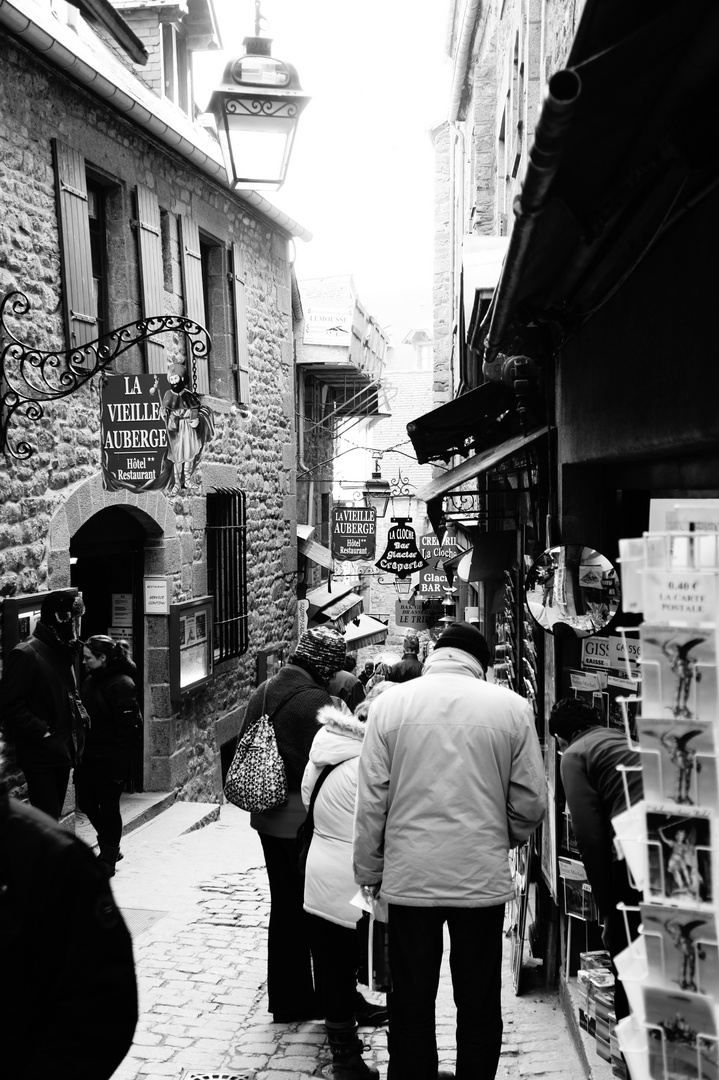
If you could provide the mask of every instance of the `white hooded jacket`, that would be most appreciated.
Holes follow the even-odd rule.
[[[480,663],[463,650],[442,646],[429,656],[422,677],[400,685],[371,704],[359,765],[357,807],[353,853],[356,882],[368,885],[381,883],[381,896],[390,903],[409,906],[490,906],[505,903],[513,896],[507,849],[527,839],[543,817],[546,807],[546,780],[532,710],[528,703],[513,691],[484,681]]]
[[[314,806],[314,835],[310,845],[306,868],[304,903],[305,910],[340,925],[353,929],[361,916],[361,910],[349,902],[358,890],[353,878],[352,861],[352,840],[357,784],[357,767],[366,725],[351,714],[330,706],[323,706],[316,717],[322,726],[313,740],[301,787],[303,802],[308,807],[315,784],[323,768],[328,764],[341,763],[325,778]]]

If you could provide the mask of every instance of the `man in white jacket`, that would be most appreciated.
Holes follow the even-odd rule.
[[[501,996],[502,929],[504,905],[513,895],[507,850],[527,840],[546,811],[546,781],[532,710],[523,698],[509,690],[483,681],[490,657],[485,637],[469,623],[454,623],[445,630],[425,663],[423,677],[400,685],[372,705],[360,758],[353,853],[356,882],[380,893],[389,905],[389,946],[393,986],[390,1007],[388,1080],[437,1080],[435,1006],[443,949],[443,926],[447,922],[451,944],[450,960],[457,1013],[456,1080],[494,1080],[502,1039]]]

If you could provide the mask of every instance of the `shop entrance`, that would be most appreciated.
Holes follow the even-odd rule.
[[[109,507],[97,513],[79,529],[72,539],[70,547],[71,571],[71,584],[82,593],[86,610],[82,619],[80,634],[83,639],[95,634],[105,634],[129,641],[132,658],[137,667],[137,689],[140,705],[144,713],[144,635],[143,586],[145,529],[129,512],[117,507]],[[131,773],[131,790],[143,791],[143,748],[140,744],[135,752]]]

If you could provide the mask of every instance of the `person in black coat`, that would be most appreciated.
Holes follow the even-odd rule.
[[[84,610],[83,599],[71,592],[55,592],[47,595],[42,601],[40,618],[31,636],[14,647],[6,661],[0,686],[0,713],[6,737],[14,742],[17,761],[25,776],[29,802],[56,820],[61,816],[72,767],[81,759],[85,730],[85,718],[78,698],[73,664],[81,645],[77,636],[77,623]]]
[[[87,675],[81,686],[81,700],[90,718],[82,762],[75,770],[74,778],[79,808],[85,813],[96,830],[99,847],[99,858],[110,876],[114,874],[119,852],[122,829],[120,796],[130,775],[132,749],[140,736],[139,715],[136,698],[136,666],[128,657],[122,644],[105,635],[94,635],[85,640],[83,654]]]
[[[131,1047],[137,1020],[137,992],[131,936],[116,906],[106,876],[87,846],[43,813],[0,792],[0,946],[5,980],[2,1014],[2,1075],[32,1080],[109,1080]]]
[[[620,902],[633,907],[639,904],[642,896],[631,885],[624,862],[617,859],[612,818],[627,809],[627,790],[630,804],[638,802],[643,796],[640,754],[629,747],[626,734],[619,729],[606,727],[599,711],[579,698],[566,698],[557,702],[551,710],[548,721],[549,734],[557,738],[562,754],[560,770],[573,830],[577,839],[586,874],[604,924],[603,941],[612,959],[628,945],[627,924],[632,938],[638,935],[639,914],[629,911],[625,924],[624,913],[616,907]],[[615,1005],[617,1020],[629,1014],[629,1007],[621,982],[616,982]]]
[[[317,1018],[322,1011],[315,994],[307,918],[303,908],[303,884],[297,865],[296,834],[306,815],[300,789],[312,742],[320,726],[317,717],[320,707],[334,704],[326,686],[330,678],[344,664],[346,649],[342,635],[330,628],[318,627],[304,631],[288,664],[254,691],[248,703],[239,738],[265,713],[272,715],[278,750],[285,766],[289,799],[279,807],[251,815],[250,824],[260,835],[270,887],[270,914],[268,934],[268,1006],[276,1023]]]
[[[388,681],[399,683],[412,680],[421,676],[423,672],[423,664],[418,657],[420,645],[418,635],[409,634],[405,637],[403,656],[402,660],[391,668],[387,676]]]

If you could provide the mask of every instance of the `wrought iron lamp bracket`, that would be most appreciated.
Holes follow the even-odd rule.
[[[189,343],[192,369],[192,389],[196,389],[196,366],[198,360],[210,356],[211,340],[207,330],[199,324],[183,316],[173,315],[152,316],[115,329],[95,340],[65,351],[41,351],[21,341],[8,326],[7,317],[23,318],[30,310],[30,302],[24,293],[16,291],[5,295],[0,305],[0,414],[0,451],[19,460],[27,460],[36,451],[24,438],[14,441],[9,438],[9,429],[16,413],[35,423],[44,416],[43,403],[62,399],[71,395],[97,375],[105,371],[115,360],[129,349],[166,332],[181,333]]]

